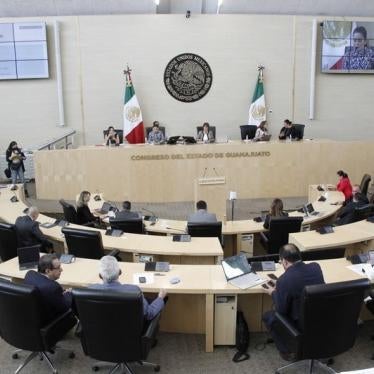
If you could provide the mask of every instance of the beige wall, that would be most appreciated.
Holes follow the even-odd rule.
[[[314,121],[308,120],[310,54],[312,17],[255,15],[197,15],[188,20],[182,15],[151,15],[133,16],[102,16],[58,17],[61,24],[61,38],[66,126],[77,130],[76,144],[95,144],[102,140],[101,130],[109,124],[118,124],[121,128],[124,81],[122,71],[127,61],[133,70],[133,79],[146,126],[156,119],[166,126],[168,135],[178,134],[195,135],[195,126],[205,121],[217,126],[217,136],[226,135],[233,139],[239,139],[238,126],[247,122],[247,112],[254,88],[258,63],[265,66],[265,91],[268,108],[272,110],[268,115],[271,132],[277,134],[285,117],[307,125],[306,135],[313,138],[352,139],[374,139],[372,112],[374,92],[374,77],[370,75],[328,75],[319,73],[320,47],[318,48],[316,90],[316,115]],[[58,115],[52,17],[41,17],[36,20],[46,20],[48,28],[51,79],[47,80],[0,81],[1,108],[0,113],[1,133],[0,148],[4,149],[11,139],[18,139],[24,146],[42,143],[66,130],[57,127]],[[164,68],[170,59],[183,52],[194,52],[206,59],[213,71],[213,85],[209,93],[199,102],[186,104],[176,101],[167,93],[163,83]],[[1,19],[1,22],[18,21],[22,19]]]

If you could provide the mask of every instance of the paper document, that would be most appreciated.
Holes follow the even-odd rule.
[[[366,277],[370,280],[374,280],[374,271],[373,267],[369,264],[363,263],[364,264],[359,264],[351,265],[347,266],[347,268],[360,275]]]

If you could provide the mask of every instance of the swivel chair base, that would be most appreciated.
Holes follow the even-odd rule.
[[[123,363],[119,363],[114,366],[110,371],[109,374],[113,374],[113,373],[117,372],[118,369],[120,369],[119,373],[124,374],[122,373],[127,373],[134,374],[133,370],[131,369],[127,362]],[[136,361],[142,366],[146,366],[153,367],[154,372],[159,372],[160,370],[160,365],[157,364],[144,361]],[[111,364],[106,362],[97,362],[92,366],[92,370],[94,371],[98,371],[100,367],[111,366]]]
[[[322,368],[322,372],[331,373],[336,374],[337,372],[325,364],[317,360],[305,360],[301,361],[297,361],[282,367],[276,370],[275,374],[280,374],[286,372],[289,368],[296,369],[303,369],[303,371],[301,372],[312,374],[316,372],[320,373]]]
[[[16,374],[20,373],[23,368],[36,357],[39,356],[41,360],[45,359],[46,364],[47,363],[53,374],[57,374],[57,370],[54,366],[51,360],[47,354],[47,352],[31,352],[26,358],[22,364],[16,369],[15,374]],[[58,347],[60,351],[61,350],[69,352],[69,358],[74,359],[75,355],[73,351]],[[12,359],[16,359],[19,358],[18,353],[24,351],[19,349],[15,351],[12,355]],[[54,352],[55,351],[50,352],[53,354]]]

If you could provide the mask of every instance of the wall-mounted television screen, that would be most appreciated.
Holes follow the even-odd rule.
[[[322,49],[321,70],[325,73],[374,73],[374,22],[338,21],[323,21],[323,36]]]
[[[18,79],[49,78],[46,27],[45,22],[29,22],[27,23],[0,23],[0,80]]]

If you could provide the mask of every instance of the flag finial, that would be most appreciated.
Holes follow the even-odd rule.
[[[259,73],[259,78],[262,83],[263,80],[263,70],[266,68],[262,65],[258,65],[257,68],[257,69]]]
[[[131,77],[131,73],[132,69],[129,68],[128,64],[127,63],[127,70],[126,68],[123,72],[126,77],[126,82],[128,86],[131,85],[132,82]]]

